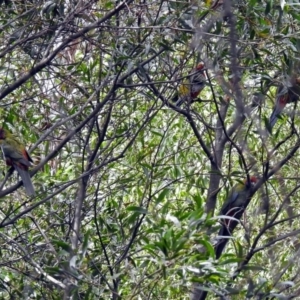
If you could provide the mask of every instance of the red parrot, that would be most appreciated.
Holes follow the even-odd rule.
[[[35,192],[28,170],[29,166],[31,166],[31,162],[33,162],[31,158],[26,150],[24,145],[20,142],[16,136],[12,134],[6,129],[0,128],[0,144],[3,154],[5,160],[7,165],[13,167],[19,173],[28,196],[34,196]]]
[[[179,86],[178,91],[171,101],[175,102],[176,106],[180,107],[184,102],[191,103],[193,99],[196,99],[205,86],[207,78],[205,73],[204,70],[204,63],[200,62],[197,66],[184,82]]]
[[[252,187],[256,184],[257,180],[256,176],[250,176],[249,181],[245,179],[244,183],[239,183],[234,186],[229,194],[229,195],[222,207],[219,215],[228,216],[232,217],[239,220],[244,212],[247,199],[250,191]],[[218,234],[220,236],[231,236],[234,229],[238,223],[237,221],[230,219],[222,219],[222,226]],[[221,239],[215,247],[216,258],[218,259],[221,255],[229,239],[225,238]]]
[[[298,101],[300,94],[300,77],[298,78],[293,78],[289,83],[290,86],[288,87],[284,85],[279,86],[276,93],[276,102],[269,120],[270,129],[272,129],[276,122],[283,109],[285,108],[286,104]]]

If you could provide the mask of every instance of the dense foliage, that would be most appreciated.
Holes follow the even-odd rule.
[[[76,1],[0,0],[0,74],[1,124],[22,139],[35,162],[31,172],[37,195],[31,198],[27,196],[16,172],[8,176],[6,163],[1,161],[0,278],[0,299],[191,299],[292,299],[300,295],[299,258],[299,223],[298,219],[300,123],[297,102],[288,104],[272,131],[268,120],[275,102],[277,87],[286,83],[286,78],[298,76],[299,54],[300,4],[295,1],[181,1],[100,1],[82,0]],[[244,180],[249,174],[257,176],[258,182],[246,201],[247,208],[219,260],[215,259],[214,246],[217,242],[221,218],[218,214],[233,185]],[[206,86],[196,101],[176,107],[172,101],[179,85],[199,62],[205,63],[207,78]]]

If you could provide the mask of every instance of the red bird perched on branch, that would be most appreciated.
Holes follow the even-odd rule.
[[[276,122],[279,116],[283,110],[285,108],[286,104],[291,103],[298,101],[300,94],[300,77],[296,78],[294,77],[288,81],[288,86],[283,84],[278,87],[276,94],[276,102],[272,113],[269,120],[270,129],[272,130],[272,129]]]
[[[254,176],[252,176],[248,179],[245,179],[244,183],[239,183],[234,186],[229,194],[227,199],[221,208],[220,215],[232,217],[239,220],[244,212],[246,203],[251,189],[256,183],[258,179]],[[219,236],[223,236],[227,237],[231,236],[233,231],[238,223],[239,222],[231,219],[222,219],[222,226],[218,234]],[[228,237],[223,239],[221,239],[215,247],[215,252],[217,260],[221,255],[228,241]]]
[[[182,84],[179,85],[178,91],[171,101],[176,102],[175,105],[179,107],[185,102],[191,104],[192,100],[196,99],[205,86],[207,78],[204,69],[204,63],[202,62],[197,65],[197,66],[193,71]]]
[[[17,137],[16,137],[7,130],[0,127],[0,145],[2,149],[3,155],[7,165],[13,167],[19,173],[28,196],[32,196],[36,194],[35,193],[28,170],[29,166],[31,166],[32,159],[31,158],[26,150],[24,145],[19,141]]]

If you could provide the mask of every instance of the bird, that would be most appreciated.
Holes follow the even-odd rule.
[[[193,71],[180,85],[178,89],[178,91],[175,95],[172,100],[178,108],[179,107],[185,102],[188,103],[197,98],[200,93],[204,88],[206,84],[207,77],[204,70],[205,66],[203,62],[200,62]]]
[[[0,127],[0,144],[2,151],[4,160],[5,160],[7,165],[12,167],[17,171],[21,178],[27,194],[30,197],[35,195],[35,191],[28,171],[29,167],[31,166],[33,161],[28,153],[25,148],[25,147],[15,135],[11,133],[6,129]]]
[[[277,88],[275,105],[273,109],[272,113],[269,119],[269,123],[270,129],[271,131],[278,119],[278,117],[286,106],[286,104],[291,103],[298,101],[300,94],[300,77],[296,78],[297,77],[293,77],[288,79],[287,84],[282,84]]]
[[[246,178],[243,183],[239,183],[234,186],[229,194],[228,198],[224,203],[222,207],[219,215],[232,217],[239,220],[244,212],[248,197],[250,191],[257,182],[257,177],[253,176],[249,176],[249,182],[247,178]],[[218,235],[223,237],[227,237],[231,236],[234,229],[238,223],[238,221],[231,219],[223,219],[221,228],[219,231]],[[215,245],[215,250],[216,260],[220,257],[228,241],[228,238],[223,238]]]

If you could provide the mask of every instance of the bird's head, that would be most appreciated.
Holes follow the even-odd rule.
[[[205,65],[203,64],[205,63],[201,62],[196,66],[196,70],[199,71],[203,70]]]
[[[249,182],[247,178],[245,180],[245,184],[247,187],[251,187],[255,186],[255,185],[257,182],[257,177],[253,176],[249,176]]]

